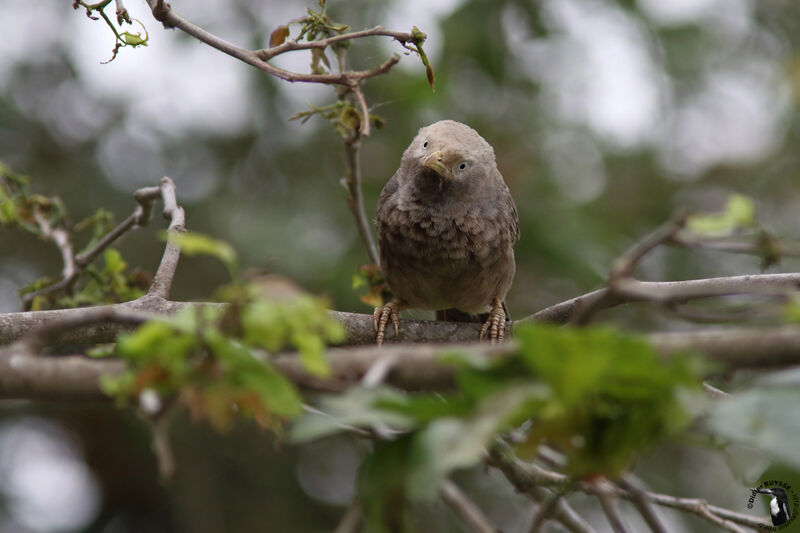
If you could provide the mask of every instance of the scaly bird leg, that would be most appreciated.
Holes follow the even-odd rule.
[[[394,300],[381,307],[376,307],[373,314],[374,326],[377,332],[376,339],[378,346],[381,346],[384,340],[386,326],[390,318],[394,326],[395,333],[395,337],[399,338],[399,312],[407,308],[407,304],[404,301]]]
[[[505,324],[506,314],[501,300],[495,297],[492,301],[492,308],[487,319],[481,329],[479,340],[483,340],[488,335],[489,339],[492,344],[504,340]]]

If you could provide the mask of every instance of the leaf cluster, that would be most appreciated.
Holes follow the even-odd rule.
[[[281,351],[295,348],[305,369],[312,374],[323,377],[330,374],[330,367],[324,356],[325,345],[343,340],[344,328],[328,316],[326,301],[294,289],[275,291],[274,280],[239,281],[236,255],[231,245],[198,233],[187,232],[169,236],[185,253],[210,255],[219,259],[228,267],[235,282],[219,291],[220,297],[229,304],[220,307],[202,306],[185,309],[174,316],[156,319],[145,324],[132,333],[119,336],[115,353],[126,361],[127,369],[123,374],[106,378],[103,383],[104,390],[122,403],[151,391],[185,406],[197,419],[206,419],[220,431],[230,426],[236,414],[252,419],[264,426],[278,430],[286,419],[300,415],[301,397],[294,385],[270,363],[271,356]]]
[[[80,236],[85,242],[81,251],[76,256],[93,248],[114,226],[114,215],[105,209],[100,209],[92,215],[75,224],[71,224],[67,211],[59,198],[34,194],[29,191],[29,178],[15,172],[0,162],[0,227],[21,230],[42,238],[46,237],[42,224],[46,224],[52,231],[59,229],[67,232],[70,243]],[[104,254],[104,266],[99,268],[91,264],[81,271],[65,291],[54,291],[36,295],[30,303],[31,310],[77,307],[129,301],[142,295],[150,280],[150,274],[135,269],[131,271],[118,250],[109,247]],[[53,276],[45,276],[31,282],[20,289],[21,296],[40,291],[61,281]]]

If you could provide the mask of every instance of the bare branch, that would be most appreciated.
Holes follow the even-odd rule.
[[[547,487],[573,488],[587,494],[596,495],[599,490],[596,485],[584,482],[576,482],[563,474],[545,470],[532,463],[525,462],[516,457],[507,445],[501,444],[493,449],[488,464],[499,469],[519,491],[527,493]],[[662,494],[642,491],[641,495],[653,504],[672,508],[697,515],[726,530],[740,533],[744,531],[739,525],[758,529],[767,519],[763,517],[755,517],[711,505],[702,499],[680,498]],[[608,488],[616,497],[632,501],[636,496],[624,489],[616,487]]]
[[[42,237],[53,242],[58,249],[62,257],[63,268],[62,269],[62,279],[55,283],[33,292],[26,294],[23,300],[23,305],[26,310],[29,309],[34,299],[38,296],[44,295],[63,290],[70,290],[79,272],[76,266],[75,260],[73,256],[73,247],[69,233],[62,227],[53,227],[50,222],[36,205],[33,210],[33,215],[36,222],[40,229],[40,233]]]
[[[346,139],[344,143],[347,159],[347,176],[345,182],[349,195],[347,201],[349,207],[354,216],[359,234],[367,250],[368,256],[371,262],[379,265],[379,258],[377,248],[374,241],[365,208],[362,190],[360,159],[360,142],[356,139]],[[369,121],[368,110],[365,120]]]
[[[627,476],[616,482],[620,487],[630,493],[632,502],[652,532],[653,533],[669,533],[663,524],[647,498],[645,491],[639,487],[637,482],[633,478],[633,476]]]
[[[471,527],[474,532],[481,533],[497,533],[498,529],[491,524],[488,519],[477,505],[465,494],[461,490],[455,483],[448,479],[441,484],[439,493],[443,501],[461,517],[463,521]]]
[[[688,280],[652,282],[628,279],[619,281],[617,288],[618,292],[614,292],[608,287],[597,290],[548,307],[520,320],[516,324],[539,321],[565,323],[583,306],[592,306],[594,311],[610,308],[626,303],[646,301],[654,301],[662,303],[681,302],[705,298],[748,294],[782,296],[800,288],[800,273],[780,273],[776,274],[759,274]]]
[[[180,247],[169,236],[175,233],[185,231],[185,214],[183,208],[177,205],[174,184],[170,178],[166,177],[161,179],[160,190],[164,206],[163,211],[164,217],[170,220],[168,230],[168,238],[164,253],[147,295],[161,298],[168,299],[180,255]]]
[[[179,15],[163,0],[147,0],[155,18],[160,21],[167,27],[179,29],[200,41],[224,53],[240,60],[271,75],[287,81],[341,85],[349,87],[352,82],[369,78],[385,73],[399,60],[399,56],[394,56],[382,64],[370,70],[320,74],[310,74],[287,71],[271,64],[267,61],[283,53],[300,49],[321,48],[337,42],[377,35],[389,36],[403,43],[416,41],[417,37],[411,33],[391,32],[379,27],[364,31],[338,35],[323,40],[301,43],[291,40],[270,49],[254,51],[235,45],[193,24]]]
[[[596,488],[596,494],[602,510],[615,533],[627,533],[628,529],[625,525],[618,508],[616,495],[613,491],[613,488],[607,480],[602,479],[593,483]]]
[[[380,26],[377,26],[370,29],[353,32],[332,36],[327,38],[314,41],[304,42],[298,42],[293,39],[289,39],[282,44],[268,49],[259,50],[255,52],[260,58],[266,61],[276,56],[289,51],[314,49],[313,48],[323,49],[333,44],[350,40],[373,36],[383,36],[390,37],[402,44],[416,41],[414,35],[406,32],[400,32],[388,30]]]
[[[782,242],[770,239],[764,243],[763,238],[757,235],[752,238],[755,240],[745,240],[740,236],[733,238],[701,238],[696,236],[679,233],[672,237],[668,243],[681,247],[733,253],[763,256],[766,250],[776,257],[800,257],[800,245]]]
[[[363,510],[361,505],[358,501],[354,501],[346,510],[341,520],[334,531],[334,533],[356,533],[358,532],[363,520]]]
[[[688,215],[685,211],[673,216],[673,217],[637,242],[615,260],[611,270],[610,280],[613,287],[616,280],[632,276],[636,268],[645,255],[657,247],[669,241],[685,226]]]
[[[61,281],[25,295],[23,301],[25,309],[29,308],[34,299],[38,296],[49,294],[63,290],[70,290],[78,277],[93,260],[109,246],[130,230],[147,224],[151,215],[153,201],[161,196],[162,186],[140,188],[134,193],[134,197],[138,204],[132,214],[105,235],[91,248],[75,256],[68,232],[62,228],[52,228],[48,220],[39,212],[35,210],[34,214],[44,236],[53,240],[61,251],[64,263],[64,267]],[[172,190],[172,200],[174,204],[174,184]]]
[[[54,242],[62,255],[63,266],[62,277],[65,279],[72,279],[76,270],[73,255],[73,249],[70,237],[67,231],[59,227],[53,228],[46,216],[42,214],[41,210],[36,206],[33,211],[33,215],[41,231],[41,236]]]

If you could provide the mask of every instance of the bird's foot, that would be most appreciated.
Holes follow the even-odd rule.
[[[399,312],[406,307],[404,303],[400,301],[391,301],[383,307],[376,307],[373,314],[374,326],[377,333],[376,340],[378,346],[381,346],[384,340],[386,326],[390,318],[395,329],[395,338],[399,337]]]
[[[492,300],[492,308],[487,319],[480,330],[480,338],[481,342],[488,335],[489,340],[493,344],[504,340],[506,314],[502,302],[496,298]]]

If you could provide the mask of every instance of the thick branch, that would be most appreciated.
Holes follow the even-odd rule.
[[[332,377],[323,379],[309,374],[294,353],[281,354],[272,358],[273,365],[301,388],[316,390],[340,390],[358,382],[371,367],[378,357],[391,357],[395,362],[386,375],[385,382],[397,387],[410,390],[429,389],[441,390],[454,387],[454,367],[440,361],[442,352],[465,351],[484,357],[498,357],[517,349],[512,341],[501,345],[477,344],[459,344],[385,345],[380,349],[373,345],[358,347],[328,349],[326,356],[332,368]],[[762,330],[748,329],[656,334],[647,337],[659,352],[667,356],[673,352],[687,349],[700,352],[727,370],[778,367],[800,364],[800,332],[796,328],[787,327]],[[31,350],[25,351],[15,344],[0,351],[0,357],[7,366],[10,356],[30,356],[11,381],[0,381],[0,397],[37,398],[36,391],[47,391],[49,376],[57,376],[57,369],[66,371],[71,361],[80,360],[56,357],[37,357]],[[83,397],[100,393],[92,379],[101,372],[98,368],[122,370],[121,363],[81,359],[77,365],[86,370],[89,381],[75,382],[74,396]],[[62,395],[66,399],[72,396],[69,385],[59,384],[52,396]],[[109,335],[108,324],[93,325],[96,336]],[[21,385],[36,383],[35,392]],[[27,314],[38,315],[47,312]],[[94,363],[102,363],[95,368]]]

